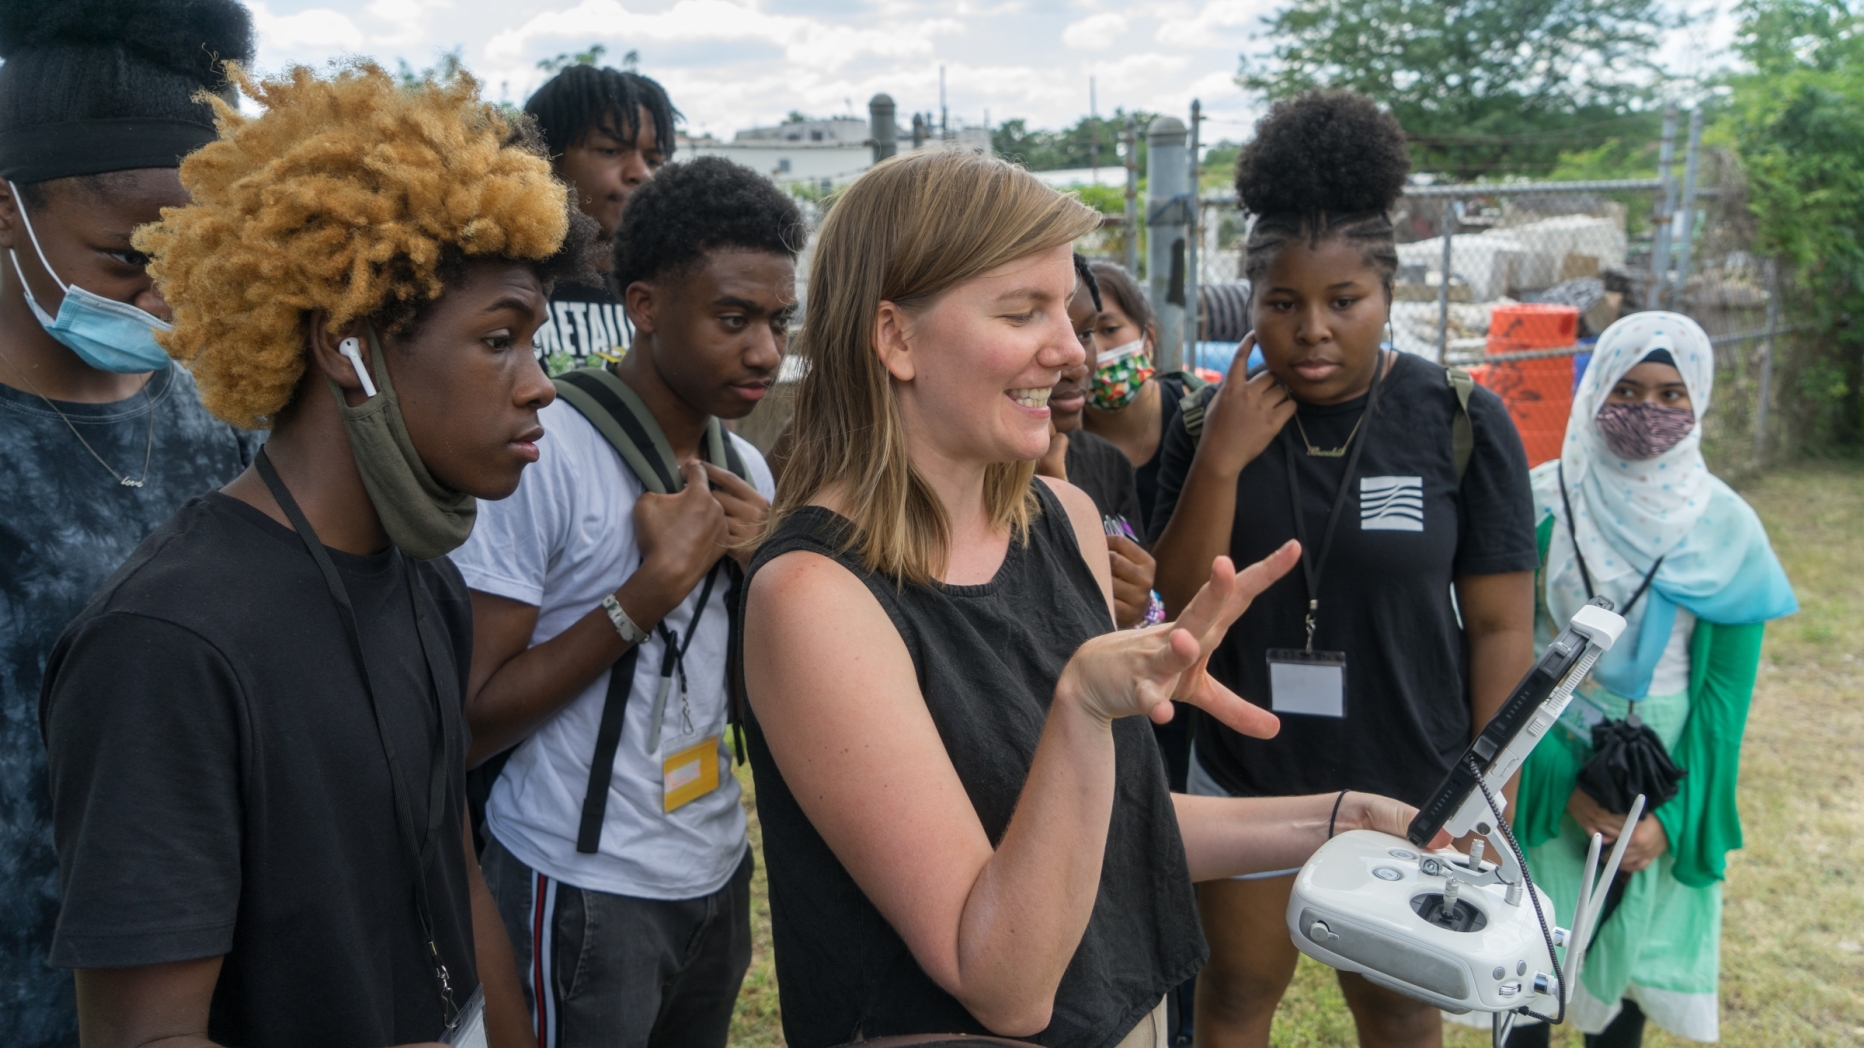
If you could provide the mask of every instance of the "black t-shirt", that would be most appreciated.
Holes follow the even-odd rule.
[[[1439,365],[1400,353],[1381,390],[1378,411],[1356,439],[1366,442],[1321,579],[1316,649],[1346,652],[1345,718],[1284,713],[1280,733],[1270,741],[1246,738],[1201,715],[1196,748],[1199,762],[1222,786],[1239,795],[1292,795],[1350,788],[1422,803],[1470,739],[1467,649],[1452,598],[1453,577],[1532,570],[1537,563],[1532,500],[1523,445],[1499,397],[1478,386],[1469,401],[1475,449],[1459,488],[1451,445],[1456,400]],[[1317,554],[1347,459],[1308,456],[1293,422],[1240,474],[1230,554],[1240,566],[1259,560],[1295,535],[1283,442],[1293,449],[1308,537]],[[1245,699],[1271,706],[1266,650],[1304,646],[1308,588],[1299,564],[1252,603],[1211,658],[1211,672]],[[1362,398],[1330,407],[1299,405],[1297,416],[1314,446],[1334,449],[1345,443],[1366,402]],[[1196,447],[1180,425],[1166,435],[1154,539],[1176,503]]]
[[[1161,468],[1164,461],[1165,436],[1182,427],[1178,425],[1181,414],[1181,402],[1186,392],[1185,380],[1175,375],[1158,377],[1161,394],[1161,438],[1158,449],[1150,460],[1136,467],[1136,485],[1144,526],[1137,529],[1144,533],[1152,533],[1163,529],[1165,519],[1156,519]]]
[[[549,304],[549,317],[536,334],[533,346],[547,373],[555,375],[573,368],[602,363],[600,358],[591,358],[597,352],[618,356],[631,344],[632,335],[622,302],[604,285],[591,285],[560,281],[553,289]]]
[[[439,993],[414,904],[414,868],[397,823],[385,748],[326,581],[296,534],[240,501],[215,492],[191,501],[145,541],[62,636],[51,657],[42,701],[63,901],[50,962],[65,968],[130,967],[224,955],[208,1031],[218,1043],[252,1048],[363,1048],[436,1039],[444,1028]],[[465,732],[461,715],[437,710],[436,693],[458,711],[471,650],[470,604],[458,571],[445,559],[414,563],[393,550],[368,557],[330,551],[354,604],[374,686],[408,790],[417,834],[427,827],[430,774],[437,759],[447,764],[443,818],[427,878],[438,947],[461,1005],[477,987],[461,829]],[[410,593],[432,625],[440,680],[433,679],[416,629]]]
[[[1108,441],[1083,429],[1069,432],[1065,463],[1068,480],[1091,498],[1102,515],[1125,519],[1143,539],[1145,528],[1133,467],[1122,451]]]

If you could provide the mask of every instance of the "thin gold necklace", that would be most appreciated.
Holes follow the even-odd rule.
[[[1366,412],[1362,412],[1342,446],[1334,449],[1325,449],[1315,446],[1308,437],[1298,415],[1294,416],[1296,423],[1306,449],[1306,454],[1313,457],[1338,458],[1345,455],[1364,420]]]
[[[144,486],[152,458],[152,445],[154,412],[152,398],[149,404],[148,414],[149,418],[145,449],[145,460],[141,476],[136,478],[127,477],[110,466],[83,437],[69,418],[57,408],[55,403],[41,392],[28,374],[11,361],[4,353],[0,353],[0,360],[4,360],[10,369],[24,380],[28,386],[67,426],[73,435],[98,463],[123,487],[140,488]],[[148,385],[154,380],[152,375],[142,388],[145,398],[149,398]]]
[[[1352,430],[1342,445],[1334,449],[1325,449],[1315,446],[1308,437],[1297,412],[1295,420],[1308,456],[1312,457],[1335,458],[1344,457],[1357,433],[1365,420],[1371,406],[1369,401],[1367,407],[1363,409]],[[1382,348],[1377,354],[1377,361],[1372,386],[1375,387],[1381,384],[1386,361]]]

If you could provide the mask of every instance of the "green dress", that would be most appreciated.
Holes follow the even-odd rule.
[[[1706,1042],[1719,1039],[1718,981],[1723,879],[1727,853],[1743,846],[1736,800],[1740,745],[1759,664],[1764,624],[1723,625],[1697,620],[1690,645],[1690,682],[1687,691],[1639,699],[1638,714],[1660,737],[1676,763],[1687,771],[1678,795],[1655,811],[1670,845],[1652,866],[1631,876],[1621,904],[1593,941],[1568,1016],[1581,1031],[1599,1033],[1616,1016],[1623,998],[1635,999],[1651,1022],[1679,1036]],[[1553,898],[1561,926],[1570,926],[1590,839],[1565,810],[1581,768],[1591,758],[1590,725],[1602,718],[1622,719],[1631,701],[1588,680],[1578,691],[1560,722],[1523,765],[1514,827],[1536,881]],[[1541,647],[1556,634],[1542,598],[1537,600],[1536,635]],[[1540,507],[1539,545],[1544,566],[1554,520],[1548,507]]]

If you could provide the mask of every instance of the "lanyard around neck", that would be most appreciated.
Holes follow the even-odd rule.
[[[341,620],[371,708],[388,769],[396,816],[397,830],[412,866],[417,914],[438,985],[447,1030],[457,1025],[460,1014],[453,994],[449,971],[439,955],[426,873],[433,860],[445,814],[448,770],[455,758],[449,728],[448,705],[438,694],[438,682],[444,677],[436,663],[438,643],[429,637],[429,626],[413,590],[412,569],[404,563],[402,568],[422,650],[429,672],[431,697],[435,704],[441,736],[432,757],[425,831],[417,840],[410,794],[367,664],[355,611],[343,581],[325,548],[261,446],[255,457],[256,468],[322,573]]]
[[[1337,527],[1362,451],[1370,439],[1370,429],[1356,423],[1354,437],[1363,429],[1367,435],[1362,439],[1348,438],[1352,445],[1327,520],[1321,546],[1317,554],[1310,547],[1305,526],[1305,514],[1301,499],[1294,452],[1294,437],[1285,426],[1281,434],[1290,494],[1290,507],[1294,516],[1296,536],[1301,545],[1301,559],[1309,600],[1305,622],[1307,651],[1311,654],[1316,629],[1321,578]],[[1361,424],[1369,419],[1375,411],[1386,372],[1384,351],[1378,353],[1372,385],[1360,417]]]
[[[1596,597],[1588,568],[1579,544],[1574,523],[1572,507],[1564,479],[1563,461],[1555,466],[1562,499],[1569,538],[1573,546],[1575,559],[1580,571],[1587,598],[1591,600]],[[1642,581],[1620,612],[1621,617],[1628,616],[1631,609],[1653,583],[1654,577],[1665,558],[1660,555],[1645,575]]]
[[[662,678],[671,678],[677,670],[682,691],[686,688],[684,657],[698,631],[701,620],[705,612],[719,572],[717,563],[707,574],[699,593],[698,602],[684,635],[683,640],[666,625],[664,618],[655,626],[664,646],[661,674]]]

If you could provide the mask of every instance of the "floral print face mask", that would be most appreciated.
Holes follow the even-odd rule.
[[[1155,372],[1143,337],[1098,354],[1088,393],[1088,402],[1094,408],[1105,411],[1119,411],[1129,406],[1138,395],[1144,384]]]

